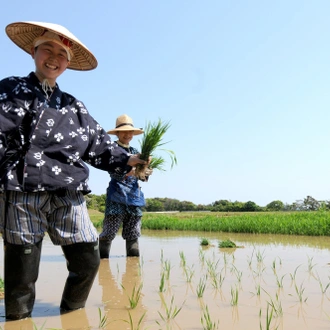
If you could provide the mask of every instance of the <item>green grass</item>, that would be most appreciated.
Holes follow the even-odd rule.
[[[194,231],[217,232],[248,233],[258,234],[263,233],[293,235],[330,236],[330,213],[326,212],[277,212],[271,213],[267,212],[249,213],[213,213],[194,212],[186,213],[185,212],[172,214],[144,213],[142,225],[142,229],[161,230],[187,230]]]
[[[181,231],[185,230],[192,231],[217,232],[247,233],[258,234],[272,234],[295,235],[320,236],[330,236],[330,212],[301,212],[276,212],[272,213],[268,212],[248,213],[232,213],[212,212],[208,213],[200,212],[183,212],[166,214],[156,213],[144,213],[142,221],[142,229],[159,230],[176,230]],[[96,228],[101,228],[104,215],[100,212],[93,210],[89,210],[90,217]]]

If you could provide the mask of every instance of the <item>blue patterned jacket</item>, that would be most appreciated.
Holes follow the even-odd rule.
[[[91,191],[88,185],[89,171],[87,164],[105,171],[115,171],[123,176],[130,167],[125,167],[129,158],[129,154],[110,139],[109,135],[89,113],[82,102],[67,93],[61,91],[57,85],[50,97],[43,92],[40,82],[32,71],[27,77],[9,77],[0,81],[0,162],[8,158],[8,154],[12,153],[12,149],[19,149],[27,145],[24,155],[5,171],[4,176],[0,176],[0,190],[33,191],[52,191],[61,189],[79,190],[86,194]],[[33,118],[28,127],[28,132],[20,132],[20,125],[29,113]]]

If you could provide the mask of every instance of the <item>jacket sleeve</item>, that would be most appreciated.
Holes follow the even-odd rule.
[[[127,152],[122,148],[115,143],[101,126],[92,116],[88,115],[88,125],[87,123],[89,140],[88,148],[82,158],[85,162],[94,167],[103,170],[110,172],[116,172],[121,175],[125,175],[129,169],[129,166],[126,166],[128,161],[131,154]]]

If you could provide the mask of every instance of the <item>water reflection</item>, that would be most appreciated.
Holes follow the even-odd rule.
[[[141,258],[126,258],[121,236],[113,242],[110,260],[102,260],[99,271],[85,309],[60,316],[58,307],[67,273],[65,262],[61,250],[45,239],[42,255],[40,276],[37,283],[37,298],[32,319],[15,322],[0,322],[1,329],[12,330],[30,330],[41,329],[45,321],[44,329],[100,329],[99,309],[107,318],[108,324],[104,329],[126,330],[131,328],[137,329],[138,322],[142,318],[140,329],[159,329],[157,322],[164,324],[159,313],[164,315],[174,296],[174,307],[182,308],[171,324],[174,329],[202,329],[201,318],[207,305],[212,323],[219,321],[219,329],[244,330],[266,329],[267,319],[267,307],[271,302],[276,307],[270,329],[278,325],[280,330],[290,330],[294,328],[301,330],[330,330],[330,241],[328,237],[284,236],[194,232],[144,231],[140,240]],[[130,309],[129,296],[143,283],[141,298],[136,308]],[[218,249],[218,241],[231,240],[244,248],[228,249]],[[160,293],[161,274],[167,266],[170,270],[169,278],[166,280],[164,292]],[[198,284],[208,276],[203,297],[197,297]],[[211,241],[211,246],[204,248],[200,247],[200,241],[203,236]],[[0,270],[3,275],[3,252],[0,248]],[[238,295],[238,303],[234,306],[232,299],[236,288]],[[4,315],[4,303],[0,300],[0,318]],[[132,316],[133,327],[128,322]]]
[[[296,247],[301,247],[303,246],[321,249],[330,249],[330,236],[308,236],[286,235],[258,234],[232,233],[197,232],[195,231],[163,231],[143,230],[143,236],[153,238],[157,237],[171,240],[179,238],[194,237],[200,238],[204,237],[214,241],[215,242],[212,243],[229,239],[240,245],[250,244],[261,245],[276,245]]]
[[[144,325],[143,316],[146,311],[143,305],[143,283],[141,273],[142,269],[140,263],[140,258],[127,258],[125,257],[121,259],[116,258],[104,259],[101,260],[98,276],[98,282],[102,289],[102,301],[105,312],[107,316],[109,325],[121,324],[122,325],[132,321],[133,324],[137,325],[141,319],[141,327]],[[131,306],[130,301],[135,306]]]

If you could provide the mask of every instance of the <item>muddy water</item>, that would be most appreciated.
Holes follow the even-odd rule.
[[[59,303],[67,274],[65,261],[60,248],[53,246],[47,238],[44,240],[35,307],[31,318],[22,321],[4,322],[4,303],[0,301],[0,324],[2,329],[10,330],[27,329],[102,329],[99,316],[105,316],[107,324],[103,329],[121,330],[126,329],[220,329],[247,330],[270,329],[298,330],[308,329],[315,330],[330,329],[330,238],[309,237],[231,234],[217,234],[144,231],[140,240],[141,258],[126,258],[124,242],[118,235],[113,243],[110,259],[102,261],[85,309],[63,315],[59,313]],[[218,240],[230,239],[242,247],[234,249],[218,249]],[[142,286],[141,295],[136,308],[130,309],[129,297]],[[202,236],[209,239],[211,246],[202,249],[199,243]],[[3,275],[3,250],[1,246],[0,253],[0,274]],[[209,320],[215,327],[206,327],[206,315],[209,315]],[[267,329],[267,319],[270,325]]]

